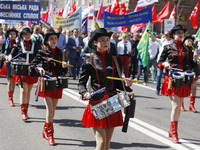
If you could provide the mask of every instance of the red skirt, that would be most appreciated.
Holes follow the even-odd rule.
[[[166,75],[164,81],[162,85],[161,92],[161,94],[166,95],[178,95],[180,97],[188,97],[190,94],[190,86],[191,85],[187,84],[184,83],[184,85],[180,87],[173,87],[173,85],[171,90],[168,89],[169,77],[170,76]]]
[[[0,73],[1,76],[6,76],[7,74],[5,65],[3,65]]]
[[[63,90],[62,88],[58,88],[54,90],[47,90],[43,92],[42,93],[40,89],[39,94],[38,96],[40,97],[44,97],[42,98],[46,97],[50,97],[52,99],[61,99],[62,98],[62,94]],[[36,95],[37,89],[36,87],[35,95]]]
[[[38,77],[28,76],[21,76],[22,82],[24,82],[28,84],[29,85],[34,84],[38,82]],[[18,75],[12,75],[13,77],[13,81],[16,82],[20,82],[19,77]]]
[[[98,128],[111,128],[119,126],[122,126],[123,124],[123,119],[121,110],[109,116],[99,120],[100,119],[96,119],[93,114],[90,108],[90,104],[89,103],[86,107],[85,111],[84,112],[82,120],[82,124],[87,127]],[[102,100],[98,101],[93,101],[93,105],[95,105],[104,100],[106,99],[104,97]]]

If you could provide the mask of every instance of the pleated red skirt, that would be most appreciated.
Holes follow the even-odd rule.
[[[46,97],[50,97],[52,99],[61,99],[62,98],[62,94],[63,90],[62,88],[58,88],[54,90],[47,90],[43,92],[42,93],[40,89],[39,94],[38,96],[43,98]],[[36,87],[35,95],[36,95],[37,89]]]
[[[98,128],[111,128],[119,126],[122,126],[123,124],[123,119],[121,110],[109,116],[99,120],[100,119],[96,119],[93,114],[90,108],[90,104],[89,103],[86,107],[85,111],[84,112],[82,120],[82,124],[87,127]],[[93,105],[95,105],[108,98],[103,98],[102,100],[98,101],[93,101]]]
[[[28,76],[21,76],[22,82],[24,82],[28,84],[29,85],[37,83],[38,79],[38,77]],[[19,77],[18,75],[12,75],[13,77],[13,81],[16,82],[20,82]]]
[[[166,95],[178,95],[180,97],[188,97],[190,94],[190,86],[189,84],[185,84],[184,82],[184,85],[180,87],[173,87],[173,85],[171,90],[168,89],[169,77],[170,76],[166,75],[163,83],[161,89],[161,94]]]

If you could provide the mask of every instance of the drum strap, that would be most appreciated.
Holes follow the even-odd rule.
[[[24,44],[21,40],[20,45],[21,43],[22,53],[25,53],[26,55],[26,62],[29,63],[29,55],[34,53],[34,50],[35,44],[33,41],[32,44],[31,51],[26,51],[24,45]]]
[[[117,56],[112,56],[114,60],[115,64],[116,65],[118,74],[120,78],[122,78],[121,73],[120,67],[119,66],[118,61],[116,57]],[[125,94],[126,92],[125,86],[123,81],[121,80],[123,87]]]

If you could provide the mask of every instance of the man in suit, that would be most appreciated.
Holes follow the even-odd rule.
[[[72,75],[74,80],[76,79],[76,75],[79,75],[79,71],[82,64],[82,59],[80,55],[81,51],[81,50],[84,46],[83,38],[80,36],[79,35],[79,30],[77,29],[76,28],[73,32],[73,36],[68,38],[67,48],[68,48],[70,52],[69,59],[70,64],[74,66],[75,67],[71,67],[71,75]]]

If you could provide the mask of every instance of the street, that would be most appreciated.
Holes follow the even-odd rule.
[[[47,150],[51,149],[60,150],[95,150],[95,138],[92,129],[82,126],[81,119],[87,102],[79,100],[79,96],[77,88],[78,80],[72,80],[70,77],[69,84],[69,88],[64,90],[63,94],[63,98],[59,100],[54,121],[54,135],[56,146],[49,146],[48,141],[42,137],[42,132],[45,119],[45,115],[46,111],[43,99],[39,98],[38,102],[35,101],[35,92],[36,84],[33,86],[28,114],[30,118],[27,122],[22,121],[19,100],[19,87],[16,86],[14,98],[15,107],[10,107],[7,98],[7,81],[5,77],[0,77],[0,123],[0,150]],[[157,149],[172,150],[176,149],[183,150],[192,150],[190,149],[200,150],[200,128],[199,124],[200,120],[200,96],[199,92],[200,88],[198,83],[197,96],[195,106],[199,112],[195,113],[188,111],[189,103],[189,98],[185,98],[185,107],[187,111],[181,113],[181,115],[178,126],[178,134],[181,144],[174,144],[168,136],[168,132],[170,124],[170,118],[171,104],[169,98],[163,95],[157,96],[155,93],[155,84],[148,84],[146,87],[141,84],[133,84],[132,87],[134,91],[136,102],[136,110],[134,119],[130,119],[128,131],[127,133],[121,132],[122,127],[115,128],[110,147],[111,150],[117,149],[128,150],[153,150]]]

